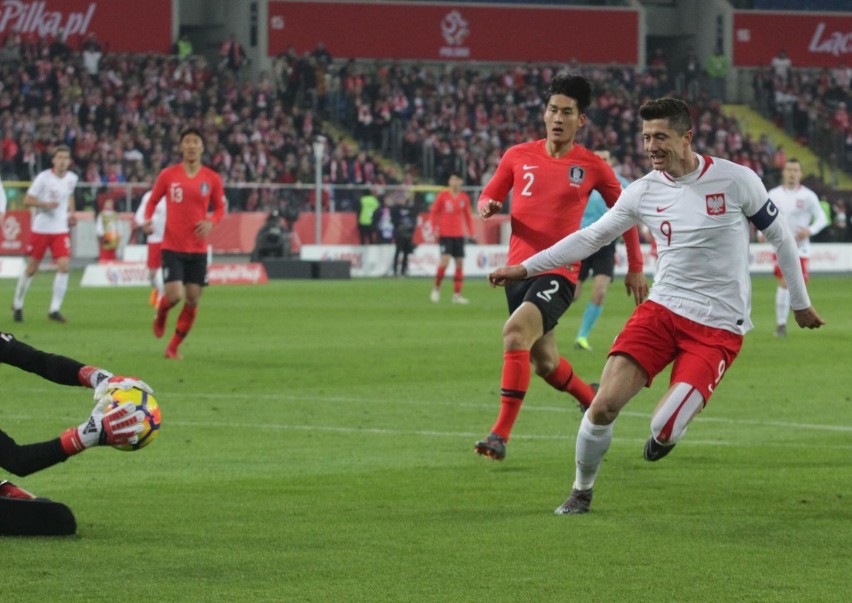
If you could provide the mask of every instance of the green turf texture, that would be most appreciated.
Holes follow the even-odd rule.
[[[852,418],[849,371],[852,342],[852,277],[812,276],[811,298],[829,325],[821,331],[801,331],[790,321],[787,339],[774,338],[774,278],[756,277],[753,316],[756,326],[707,408],[672,455],[654,465],[641,459],[650,413],[668,381],[668,371],[629,404],[616,423],[613,443],[601,470],[591,514],[560,517],[552,513],[570,491],[575,433],[581,417],[571,400],[534,377],[502,464],[475,456],[472,443],[487,433],[498,413],[505,298],[482,279],[468,279],[464,291],[470,306],[450,305],[451,282],[445,282],[441,304],[429,303],[430,280],[273,281],[263,286],[209,287],[179,363],[161,357],[167,341],[153,338],[147,288],[83,289],[75,272],[63,308],[68,325],[46,320],[52,277],[39,274],[29,294],[23,325],[0,319],[0,328],[35,346],[146,380],[153,386],[163,412],[163,429],[151,446],[135,453],[96,448],[39,474],[11,480],[35,493],[70,505],[79,521],[78,535],[70,538],[0,538],[2,601],[701,601],[848,601],[852,568]],[[20,443],[45,440],[87,417],[93,404],[90,390],[65,388],[3,365],[0,426]],[[619,277],[610,291],[601,320],[591,335],[592,353],[575,351],[571,345],[589,293],[566,313],[557,331],[562,350],[586,381],[598,380],[609,343],[632,310]],[[13,281],[3,281],[1,289],[11,301]]]

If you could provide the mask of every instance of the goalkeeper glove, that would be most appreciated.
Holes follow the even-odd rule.
[[[138,435],[144,428],[144,413],[140,410],[136,410],[136,405],[132,402],[126,402],[115,408],[107,410],[109,406],[113,401],[111,396],[107,394],[102,397],[95,406],[89,419],[78,427],[71,427],[61,434],[60,439],[63,450],[70,456],[97,445],[134,445],[138,440]]]
[[[153,394],[153,390],[144,382],[135,377],[117,376],[110,374],[108,378],[103,379],[96,385],[94,393],[94,400],[99,400],[111,390],[116,389],[127,391],[134,388],[139,389],[149,394]]]

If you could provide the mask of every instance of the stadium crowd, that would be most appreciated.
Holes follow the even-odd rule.
[[[321,203],[343,211],[356,208],[360,188],[420,182],[442,184],[454,170],[464,174],[467,187],[485,184],[506,147],[542,136],[540,91],[557,70],[566,68],[588,77],[596,89],[587,124],[577,141],[591,148],[604,147],[611,151],[619,173],[632,180],[649,171],[638,134],[635,110],[645,99],[682,93],[682,77],[656,56],[644,70],[627,66],[545,65],[477,66],[454,63],[433,65],[334,59],[322,45],[300,55],[291,49],[274,58],[272,69],[251,80],[222,64],[211,64],[202,56],[103,53],[94,35],[74,50],[61,40],[29,39],[10,33],[0,47],[0,175],[7,180],[28,180],[48,165],[49,148],[58,143],[69,144],[82,184],[150,183],[161,168],[177,161],[176,133],[191,123],[204,131],[208,164],[226,181],[230,210],[270,210],[294,202],[305,210],[313,206],[313,142],[319,135],[327,139],[322,178],[327,185]],[[847,110],[852,70],[844,66],[818,73],[791,69],[784,80],[770,65],[755,77],[756,96],[780,123],[791,125],[802,140],[810,142],[809,132],[823,124],[846,134],[842,157],[852,155],[852,130]],[[786,157],[784,149],[742,131],[736,119],[723,115],[720,102],[702,84],[694,94],[695,150],[731,159],[755,170],[770,187],[776,185]],[[306,184],[303,194],[280,193],[263,184]]]

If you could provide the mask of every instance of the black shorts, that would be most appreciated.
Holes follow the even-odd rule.
[[[207,273],[207,253],[185,253],[162,249],[162,262],[163,278],[165,283],[177,281],[205,286],[208,284]]]
[[[442,255],[449,255],[454,258],[461,258],[465,257],[465,237],[440,237],[439,240],[440,250]]]
[[[505,287],[510,316],[523,302],[533,303],[539,310],[542,316],[545,334],[556,327],[559,319],[572,303],[576,286],[562,275],[554,274],[544,274],[532,278],[510,283]]]
[[[612,279],[614,275],[616,248],[616,244],[614,240],[613,242],[601,248],[596,252],[582,261],[578,279],[581,283],[588,279],[590,272],[595,276],[604,275]]]

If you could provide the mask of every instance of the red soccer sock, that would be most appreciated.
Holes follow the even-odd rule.
[[[191,306],[184,304],[183,308],[177,320],[175,332],[169,344],[169,348],[176,350],[188,334],[191,329],[197,314],[198,306]]]
[[[443,279],[446,271],[446,267],[439,266],[437,270],[435,281],[435,287],[436,289],[440,288]]]
[[[508,441],[513,426],[519,412],[529,385],[531,371],[530,366],[530,354],[529,350],[504,351],[504,359],[501,383],[501,406],[498,418],[491,431]]]
[[[595,394],[594,389],[575,374],[571,365],[564,357],[560,357],[560,361],[558,367],[551,373],[544,378],[546,382],[559,391],[566,391],[574,397],[585,406],[589,406]]]
[[[454,277],[454,294],[460,294],[462,288],[463,280],[463,267],[456,267]]]
[[[156,311],[158,315],[165,316],[167,315],[169,311],[173,306],[169,301],[166,295],[163,295],[159,300],[156,306]]]

